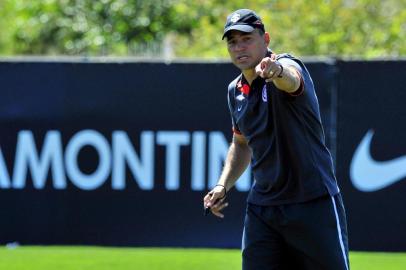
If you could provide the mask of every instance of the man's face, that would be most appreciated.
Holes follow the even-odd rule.
[[[269,41],[269,36],[267,32],[262,36],[256,28],[253,32],[249,33],[234,30],[229,33],[227,37],[227,46],[229,54],[234,65],[238,67],[241,71],[252,69],[264,58],[266,54]]]

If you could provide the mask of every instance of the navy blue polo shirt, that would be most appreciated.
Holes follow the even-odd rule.
[[[318,102],[311,77],[305,66],[299,59],[287,54],[281,54],[277,59],[285,66],[294,66],[301,74],[302,81],[301,88],[295,93],[291,94],[276,88],[272,82],[266,83],[264,79],[258,77],[253,81],[248,94],[246,92],[248,84],[243,75],[238,76],[228,87],[228,102],[232,120],[234,132],[242,134],[247,140],[252,153],[251,165],[253,174],[255,180],[248,197],[248,202],[259,205],[272,205],[303,202],[328,194],[334,195],[339,192],[334,173],[331,155],[326,147],[324,133],[321,121]]]

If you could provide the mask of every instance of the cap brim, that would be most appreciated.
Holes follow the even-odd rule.
[[[253,32],[255,28],[249,25],[233,25],[225,29],[222,37],[222,41],[224,39],[229,31],[234,30],[240,31],[248,33]]]

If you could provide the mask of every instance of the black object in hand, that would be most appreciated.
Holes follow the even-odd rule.
[[[208,216],[206,215],[210,214],[211,210],[210,207],[205,207],[204,210],[204,216]]]
[[[211,209],[210,207],[204,207],[204,216],[207,216],[209,213],[210,215]],[[217,204],[220,200],[220,198],[216,199],[216,200],[213,205]]]

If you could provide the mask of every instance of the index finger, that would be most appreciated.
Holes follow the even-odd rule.
[[[258,64],[255,68],[255,70],[256,74],[260,75],[262,72],[262,67],[261,66],[262,62]]]
[[[212,192],[210,192],[206,194],[203,200],[205,204],[206,205],[210,200],[212,196]]]

